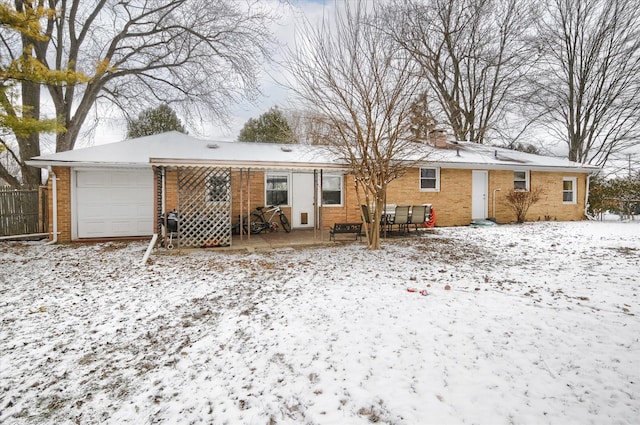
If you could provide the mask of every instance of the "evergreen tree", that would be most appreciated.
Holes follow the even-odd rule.
[[[246,122],[243,128],[240,132],[237,140],[241,142],[281,143],[298,143],[283,113],[275,105],[256,119],[251,118]]]
[[[171,131],[177,131],[183,133],[187,133],[181,121],[173,110],[167,104],[163,104],[155,108],[149,108],[139,114],[137,119],[130,120],[127,125],[127,138],[136,138]]]

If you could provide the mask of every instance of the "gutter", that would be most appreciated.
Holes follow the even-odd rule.
[[[150,158],[149,161],[152,165],[167,166],[205,166],[231,168],[236,170],[248,168],[255,169],[305,169],[312,170],[321,168],[326,169],[347,170],[349,165],[332,163],[294,162],[286,163],[286,162],[264,161],[243,161],[225,160],[189,159],[178,159]]]
[[[121,162],[123,163],[105,162],[79,161],[62,161],[40,160],[30,160],[25,162],[27,165],[38,168],[48,168],[52,166],[80,168],[104,168],[102,167],[111,168],[123,168],[127,169],[134,168],[149,168],[149,163],[131,162]]]
[[[56,244],[58,240],[58,219],[57,196],[57,177],[51,166],[47,168],[52,180],[52,200],[53,206],[52,215],[53,227],[52,240],[47,244]]]
[[[445,169],[480,170],[499,171],[527,170],[537,172],[552,172],[575,173],[583,174],[586,173],[592,174],[599,171],[601,169],[594,167],[582,167],[560,166],[549,166],[525,164],[494,164],[477,162],[475,163],[468,163],[446,162],[437,161],[429,162],[428,161],[423,163],[421,161],[420,166],[427,167],[439,167]]]

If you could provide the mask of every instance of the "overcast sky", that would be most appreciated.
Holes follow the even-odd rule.
[[[204,128],[205,136],[218,140],[235,140],[244,123],[250,118],[256,118],[273,106],[288,107],[289,97],[287,90],[279,84],[283,82],[282,73],[284,72],[277,64],[282,58],[283,50],[294,44],[296,24],[304,17],[312,22],[316,22],[326,13],[333,8],[333,0],[291,0],[291,6],[279,6],[277,10],[281,17],[277,24],[275,24],[272,30],[281,45],[273,58],[274,62],[265,66],[262,73],[262,89],[263,95],[254,102],[245,102],[232,109],[231,126],[230,130],[214,123]]]
[[[280,18],[277,22],[273,24],[272,31],[280,45],[274,49],[273,63],[265,65],[261,73],[261,82],[262,96],[252,102],[246,101],[231,108],[231,114],[228,127],[214,121],[197,123],[197,128],[189,128],[190,133],[194,136],[223,141],[231,141],[236,140],[238,133],[246,121],[250,118],[256,118],[274,105],[284,108],[288,107],[289,97],[286,89],[279,85],[278,81],[282,82],[282,72],[277,63],[282,57],[282,53],[286,47],[292,45],[295,38],[295,30],[296,22],[300,22],[304,17],[311,22],[317,22],[322,18],[323,14],[332,13],[334,0],[290,0],[288,5],[280,0],[269,0]],[[109,143],[124,140],[126,132],[126,122],[120,114],[115,114],[109,118],[103,115],[95,134],[82,137],[78,140],[77,148],[85,147],[89,145]],[[91,126],[88,118],[86,127]]]

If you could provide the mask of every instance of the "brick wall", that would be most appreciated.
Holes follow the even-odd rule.
[[[355,188],[355,184],[353,176],[349,175],[344,175],[343,188],[343,206],[323,206],[321,213],[321,228],[326,229],[330,228],[336,223],[354,222],[358,223],[362,222],[360,208],[360,203]]]
[[[426,191],[419,191],[420,173],[418,168],[409,170],[406,174],[390,183],[387,192],[387,204],[412,205],[432,204],[435,212],[437,226],[444,226],[467,225],[471,220],[471,187],[472,175],[471,170],[440,169],[440,192]]]
[[[411,169],[403,176],[390,184],[387,193],[387,203],[402,205],[418,205],[426,203],[432,204],[436,213],[436,226],[446,226],[467,225],[471,222],[472,170],[440,169],[440,192],[420,192],[419,187],[419,169]],[[542,199],[531,207],[527,216],[527,221],[550,220],[567,221],[583,219],[586,184],[586,175],[582,173],[556,173],[531,171],[530,176],[530,187],[534,188],[539,186],[544,188]],[[512,170],[490,170],[489,175],[488,206],[488,217],[496,217],[498,222],[506,223],[515,221],[515,217],[506,203],[505,196],[513,187],[514,174]],[[562,200],[562,185],[563,177],[575,177],[577,181],[577,204],[565,204]],[[502,189],[496,192],[495,206],[495,215],[493,209],[493,192],[497,187]]]
[[[433,205],[436,213],[436,226],[468,225],[471,220],[471,198],[472,170],[440,169],[440,192],[420,192],[419,187],[419,169],[411,169],[404,175],[390,184],[387,193],[387,203],[402,205],[418,205],[429,203]],[[530,176],[530,184],[532,188],[540,186],[545,188],[541,201],[532,206],[527,216],[527,221],[548,220],[566,221],[583,219],[586,184],[586,175],[581,173],[553,173],[531,171]],[[361,222],[360,205],[362,201],[358,201],[353,177],[347,174],[344,179],[344,201],[342,206],[325,206],[321,214],[321,229],[327,229],[337,222]],[[57,176],[58,240],[62,242],[71,242],[71,169],[67,167],[52,167]],[[489,187],[488,194],[489,218],[494,216],[492,195],[495,188],[502,188],[496,194],[495,207],[495,217],[499,223],[511,222],[516,219],[505,202],[505,196],[513,187],[513,170],[497,171],[489,171]],[[250,209],[264,205],[265,178],[263,171],[251,172]],[[165,191],[167,211],[178,207],[177,170],[168,170]],[[232,192],[232,221],[235,223],[240,212],[240,172],[234,171],[231,178]],[[562,185],[563,177],[575,177],[577,181],[576,204],[565,204],[562,200]],[[51,179],[49,177],[49,233],[53,232],[53,193]],[[243,172],[242,188],[243,192],[243,213],[246,214],[247,191],[246,182],[247,174]],[[291,208],[283,208],[287,215],[291,220]]]
[[[584,219],[586,184],[586,175],[575,173],[553,173],[531,172],[531,188],[544,187],[544,192],[540,201],[532,206],[527,215],[527,221],[549,220],[566,221],[580,220]],[[563,177],[575,177],[577,183],[576,200],[576,204],[565,204],[562,199],[563,185]]]
[[[237,223],[241,210],[243,215],[247,215],[247,201],[249,201],[249,209],[250,211],[259,206],[265,206],[265,173],[261,171],[250,171],[249,178],[246,171],[242,171],[242,182],[240,179],[240,171],[233,171],[231,175],[232,205],[232,222]],[[291,217],[290,212],[290,208],[283,208],[287,217]],[[250,191],[247,187],[247,177],[250,181]],[[241,203],[241,189],[242,191],[242,206]]]
[[[540,201],[530,207],[526,217],[526,221],[543,221],[548,220],[567,221],[580,220],[584,219],[586,180],[586,175],[581,173],[565,173],[530,171],[530,187],[533,191],[538,187],[542,187],[543,191]],[[489,178],[490,192],[495,188],[503,189],[496,193],[496,218],[498,222],[515,222],[515,214],[510,210],[505,198],[509,191],[513,190],[513,171],[492,171]],[[562,201],[563,177],[575,177],[577,183],[576,204],[567,204]],[[490,204],[490,217],[492,213],[492,208]]]
[[[58,242],[71,242],[71,168],[67,167],[52,167],[53,171],[56,175],[57,194]],[[49,227],[48,231],[52,236],[54,231],[53,208],[53,200],[52,177],[53,176],[49,175],[48,184],[48,203],[49,207],[48,218]]]

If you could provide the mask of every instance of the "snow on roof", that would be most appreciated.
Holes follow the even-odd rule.
[[[29,161],[29,165],[40,167],[65,165],[120,166],[148,166],[152,164],[165,165],[202,165],[276,167],[280,166],[301,167],[343,167],[324,148],[314,146],[264,143],[221,142],[200,139],[174,131],[165,133],[48,155],[34,157]]]
[[[591,173],[597,172],[599,167],[585,165],[570,161],[568,159],[534,154],[523,152],[471,142],[451,142],[446,149],[434,149],[427,159],[431,162],[449,168],[517,169],[549,170],[568,171]]]
[[[27,164],[38,167],[57,166],[116,166],[147,167],[153,164],[160,165],[208,165],[232,167],[276,168],[280,167],[299,168],[345,168],[343,164],[325,148],[317,146],[263,143],[221,142],[201,139],[178,132],[170,132],[161,134],[32,158]],[[470,142],[455,142],[449,144],[449,149],[435,148],[424,144],[426,163],[452,168],[513,169],[556,170],[592,173],[598,171],[599,167],[587,166],[564,159],[527,153]]]

